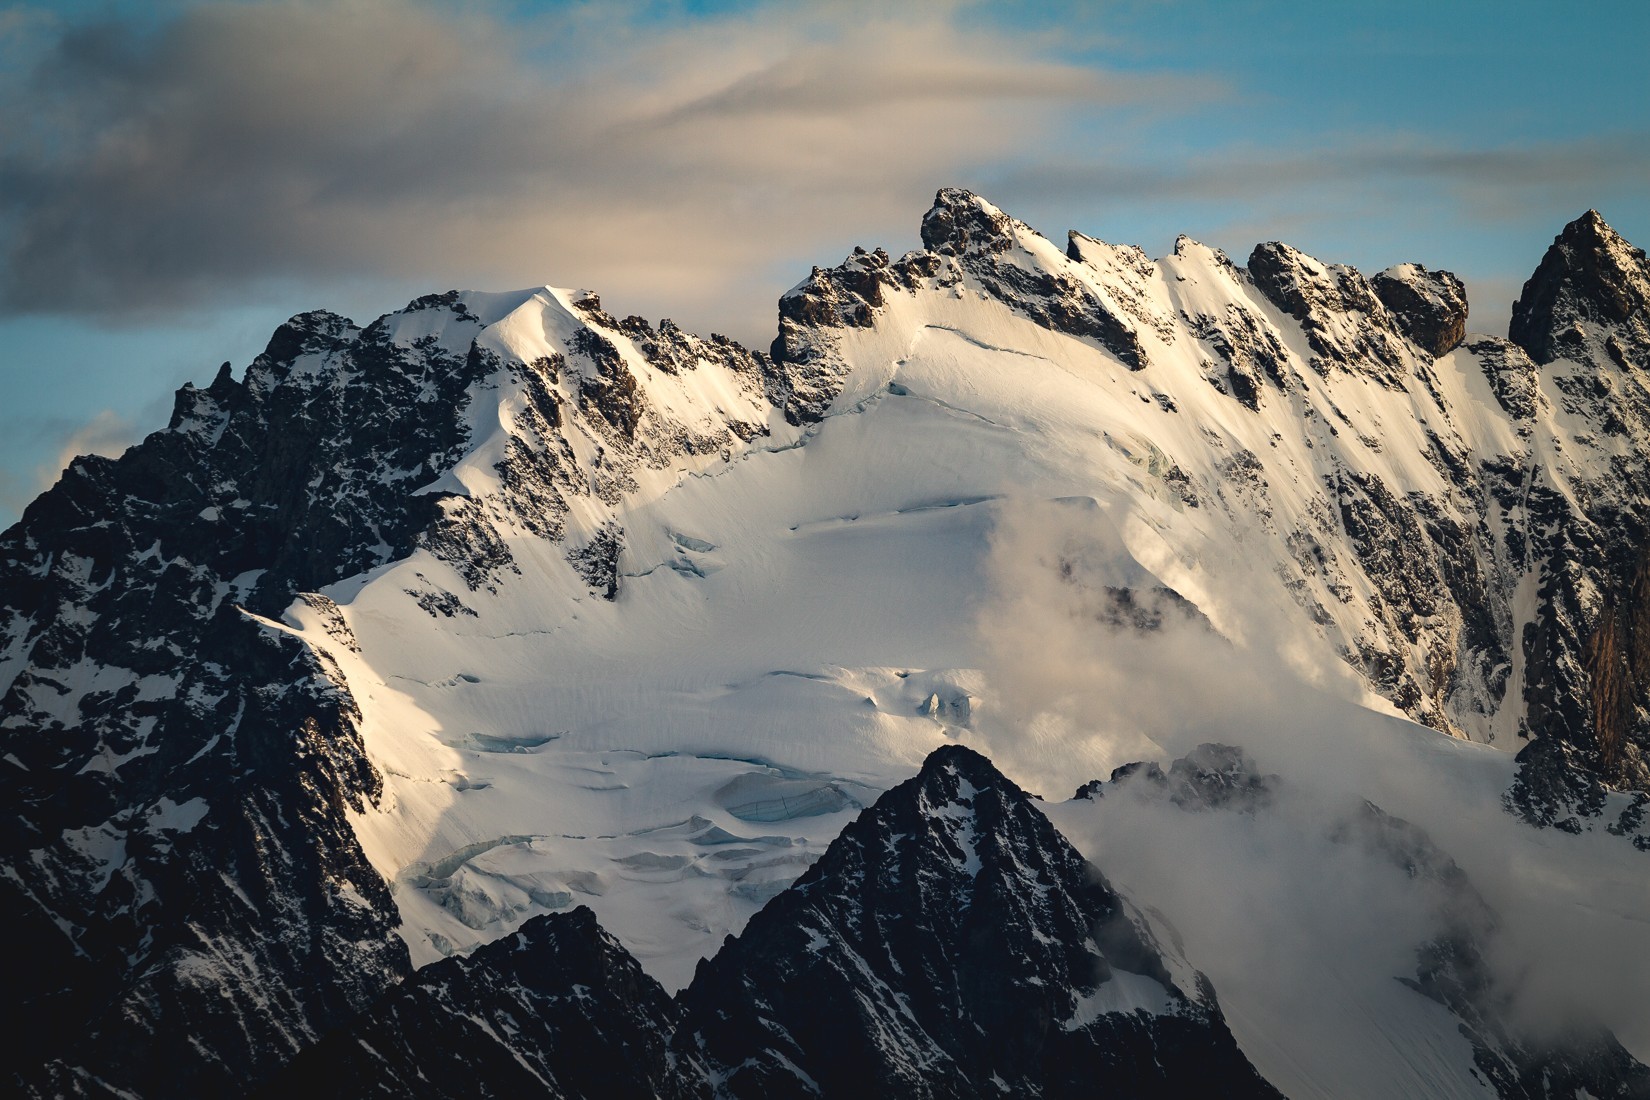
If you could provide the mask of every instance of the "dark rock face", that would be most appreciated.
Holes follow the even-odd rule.
[[[941,274],[938,258],[914,253],[894,263],[882,248],[869,252],[859,247],[842,265],[831,269],[814,268],[808,278],[781,298],[779,305],[779,330],[770,350],[775,369],[769,397],[792,424],[812,423],[822,418],[836,396],[849,368],[840,356],[837,329],[870,327],[878,311],[886,305],[886,294],[899,288],[909,293],[922,281]]]
[[[1211,383],[1252,411],[1257,411],[1263,402],[1263,394],[1268,383],[1281,390],[1288,387],[1288,352],[1274,331],[1252,312],[1232,303],[1223,317],[1183,315],[1184,320],[1195,336],[1206,343],[1225,366],[1224,377],[1213,373],[1207,375]]]
[[[386,884],[366,862],[345,813],[379,797],[379,782],[356,733],[357,708],[327,658],[262,623],[298,593],[405,554],[437,514],[437,500],[381,491],[385,479],[429,479],[457,457],[465,437],[458,418],[480,365],[430,341],[394,342],[388,318],[363,331],[333,314],[310,313],[283,325],[239,384],[223,371],[208,389],[183,388],[170,425],[117,460],[82,458],[0,538],[0,630],[8,655],[25,655],[4,685],[0,745],[13,762],[3,770],[3,932],[33,946],[12,980],[30,1059],[15,1071],[25,1091],[48,1094],[225,1092],[277,1067],[304,1043],[352,1015],[409,969]],[[471,322],[455,294],[415,301],[402,316],[436,311],[461,331]],[[335,383],[346,370],[357,380],[347,393]]]
[[[1085,601],[1085,610],[1090,611],[1096,621],[1113,628],[1143,632],[1160,631],[1167,624],[1190,624],[1212,632],[1213,628],[1201,610],[1175,590],[1166,586],[1155,586],[1148,590],[1108,586]]]
[[[1283,311],[1300,323],[1314,354],[1310,366],[1323,375],[1336,368],[1364,372],[1392,388],[1399,388],[1410,367],[1397,323],[1366,278],[1352,268],[1341,265],[1325,265],[1286,244],[1271,242],[1257,245],[1249,257],[1247,270],[1256,287]]]
[[[1418,346],[1433,356],[1441,356],[1459,345],[1464,338],[1468,309],[1464,285],[1458,277],[1448,271],[1430,271],[1418,264],[1405,264],[1376,274],[1369,280],[1377,296],[1393,315],[1403,333]]]
[[[423,969],[363,1015],[299,1057],[261,1093],[269,1097],[405,1097],[422,1098],[543,1096],[607,1100],[707,1097],[712,1094],[704,1068],[691,1052],[672,1051],[669,1045],[680,1015],[671,999],[624,948],[598,925],[593,912],[582,906],[568,912],[537,916],[513,935],[478,949],[472,955],[442,960]]]
[[[1522,348],[1509,341],[1491,337],[1475,340],[1467,349],[1479,359],[1497,401],[1510,417],[1521,423],[1533,421],[1541,406],[1540,384],[1537,367]]]
[[[924,246],[931,251],[948,256],[962,256],[971,252],[1004,253],[1012,248],[1011,231],[1014,219],[982,202],[973,193],[957,188],[945,188],[936,193],[934,204],[923,219],[921,233]]]
[[[1205,979],[1175,978],[1144,922],[1057,833],[1026,796],[977,755],[958,746],[933,753],[918,776],[891,791],[845,830],[818,863],[700,969],[684,996],[686,1049],[703,1052],[728,1096],[881,1096],[1092,1095],[1098,1086],[1115,1095],[1275,1095],[1237,1050]]]
[[[1607,792],[1585,750],[1561,735],[1534,739],[1517,754],[1519,770],[1512,785],[1502,797],[1506,808],[1532,824],[1572,833],[1585,831],[1585,819],[1603,816],[1607,807]],[[1650,841],[1640,835],[1632,839],[1640,847],[1650,851]]]
[[[578,329],[572,340],[573,351],[589,366],[579,372],[579,396],[582,409],[600,416],[627,439],[633,439],[641,419],[643,408],[637,392],[637,383],[612,342],[589,328]]]
[[[1562,357],[1601,366],[1606,358],[1620,367],[1646,368],[1650,346],[1650,267],[1644,250],[1630,245],[1605,222],[1596,210],[1589,210],[1562,230],[1515,302],[1508,336],[1525,349],[1536,363],[1544,365]]]
[[[1261,773],[1250,758],[1240,748],[1212,743],[1199,746],[1186,756],[1173,761],[1168,776],[1169,797],[1183,808],[1258,810],[1269,804],[1280,781],[1278,776]]]
[[[619,586],[618,562],[624,546],[623,529],[611,523],[598,529],[585,546],[568,549],[567,557],[589,587],[610,601],[616,599]]]
[[[1505,594],[1492,585],[1476,548],[1474,535],[1431,500],[1418,496],[1400,500],[1377,475],[1345,472],[1331,482],[1346,538],[1382,596],[1380,607],[1391,637],[1420,638],[1450,610],[1460,617],[1455,637],[1436,643],[1431,668],[1416,670],[1387,649],[1370,646],[1359,655],[1362,672],[1385,694],[1405,710],[1430,725],[1447,729],[1446,703],[1465,681],[1486,686],[1485,707],[1501,703],[1505,689],[1503,669],[1507,666],[1506,624],[1511,621]],[[1475,497],[1483,490],[1464,462],[1455,480]]]
[[[152,753],[174,769],[166,780],[136,778],[125,788],[94,792],[116,808],[91,807],[91,824],[74,824],[72,801],[63,807],[65,831],[32,849],[35,874],[6,880],[6,930],[30,945],[11,969],[22,1037],[12,1086],[37,1095],[219,1095],[280,1064],[304,1043],[358,1011],[409,968],[387,886],[362,856],[344,812],[378,796],[378,781],[355,734],[353,704],[305,648],[226,613],[202,631],[206,643],[236,680],[203,668],[188,670],[184,698],[222,697],[196,714],[180,699],[150,721],[175,736]]]
[[[1277,775],[1263,773],[1241,748],[1215,743],[1206,743],[1172,762],[1166,774],[1157,762],[1134,762],[1115,768],[1107,781],[1093,780],[1079,787],[1074,798],[1091,799],[1103,797],[1108,789],[1128,785],[1138,785],[1190,812],[1222,810],[1254,812],[1269,806],[1282,780]]]
[[[1556,499],[1551,507],[1569,521],[1553,535],[1532,540],[1539,571],[1542,615],[1525,634],[1527,722],[1532,736],[1560,741],[1564,750],[1532,746],[1519,756],[1529,767],[1510,797],[1521,807],[1543,785],[1556,796],[1558,787],[1537,777],[1561,762],[1623,789],[1650,790],[1650,727],[1644,708],[1650,686],[1650,592],[1645,591],[1650,572],[1641,553],[1645,515],[1601,509],[1598,518],[1572,514],[1567,501]],[[1595,816],[1604,801],[1601,791],[1570,805],[1582,817]],[[1596,786],[1593,779],[1577,776],[1564,779],[1562,787]],[[1540,821],[1557,813],[1561,800],[1535,817]]]
[[[1040,237],[1031,228],[1007,216],[972,193],[958,189],[942,189],[922,223],[922,240],[928,251],[956,260],[988,293],[1050,329],[1095,341],[1135,371],[1147,367],[1147,355],[1133,324],[1089,286],[1070,277],[1016,261],[1021,246],[1015,236]]]

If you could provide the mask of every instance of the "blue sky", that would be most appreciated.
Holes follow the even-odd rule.
[[[1388,2],[1377,5],[1246,0],[1131,0],[1072,4],[644,3],[64,3],[0,7],[0,524],[10,522],[74,450],[112,451],[164,424],[173,388],[230,361],[241,369],[288,314],[324,305],[364,322],[426,290],[554,284],[596,288],[611,307],[767,343],[777,295],[817,264],[834,263],[855,243],[913,248],[920,217],[938,186],[968,185],[1053,237],[1070,227],[1163,254],[1183,231],[1243,258],[1257,240],[1278,239],[1369,271],[1411,259],[1467,278],[1476,330],[1503,332],[1511,301],[1556,231],[1591,205],[1635,242],[1650,245],[1650,3]]]

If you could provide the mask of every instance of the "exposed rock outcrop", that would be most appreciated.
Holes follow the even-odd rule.
[[[1430,271],[1418,264],[1402,264],[1378,273],[1369,280],[1375,293],[1392,314],[1402,331],[1418,346],[1433,356],[1440,356],[1452,350],[1461,343],[1465,336],[1468,308],[1464,285],[1458,277],[1448,271]]]

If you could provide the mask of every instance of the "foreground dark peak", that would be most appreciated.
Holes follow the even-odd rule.
[[[977,753],[953,745],[933,753],[917,776],[890,791],[847,828],[816,865],[708,961],[674,1005],[585,909],[534,919],[512,936],[460,958],[432,964],[353,1023],[299,1058],[272,1086],[272,1093],[324,1096],[555,1096],[910,1097],[1152,1095],[1276,1096],[1237,1049],[1206,980],[1160,948],[1143,919],[1061,838],[1030,799]]]
[[[853,822],[798,882],[759,913],[740,937],[702,966],[683,998],[689,1032],[733,1096],[856,1096],[1093,1095],[1274,1095],[1235,1046],[1206,979],[1162,950],[1143,918],[1059,835],[1029,797],[977,753],[953,745],[931,754],[919,775],[891,790]]]
[[[1594,210],[1590,210],[1566,226],[1553,242],[1514,305],[1509,334],[1539,365],[1566,358],[1603,367],[1606,358],[1619,367],[1645,369],[1650,362],[1650,268],[1645,251],[1627,242]]]

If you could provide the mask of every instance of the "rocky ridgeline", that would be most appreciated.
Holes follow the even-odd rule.
[[[1257,526],[1294,560],[1280,578],[1320,634],[1380,692],[1417,721],[1456,735],[1493,740],[1497,729],[1528,741],[1507,806],[1531,822],[1577,831],[1600,823],[1650,851],[1643,801],[1605,820],[1605,787],[1650,793],[1650,621],[1646,523],[1650,521],[1650,400],[1639,376],[1650,345],[1650,265],[1592,212],[1565,228],[1517,303],[1511,341],[1479,336],[1466,346],[1467,301],[1456,276],[1407,263],[1367,278],[1350,267],[1322,263],[1282,243],[1259,244],[1241,269],[1217,251],[1181,237],[1171,259],[1154,264],[1138,250],[1072,234],[1064,251],[976,195],[944,189],[923,222],[924,249],[899,259],[861,251],[837,269],[818,270],[783,300],[776,363],[805,365],[806,397],[786,406],[792,420],[822,416],[853,369],[853,333],[897,321],[902,299],[973,293],[1109,353],[1146,383],[1168,389],[1173,362],[1201,358],[1204,381],[1257,416],[1280,413],[1314,453],[1308,461],[1242,447],[1208,431],[1204,454],[1163,454],[1171,492],[1188,507],[1220,506],[1237,536]],[[1437,359],[1453,352],[1485,380],[1506,421],[1484,438],[1445,395]],[[1439,489],[1400,484],[1404,442],[1365,409],[1372,386],[1392,395],[1390,406],[1420,429],[1417,458],[1436,473]],[[1222,308],[1164,308],[1193,273],[1206,281],[1213,270]],[[1520,614],[1513,596],[1529,580],[1538,595],[1532,612]],[[1580,419],[1580,432],[1559,421],[1558,412]],[[1174,398],[1158,389],[1155,398],[1169,411]]]
[[[1407,264],[1373,283],[1349,267],[1323,264],[1283,244],[1262,244],[1242,270],[1217,251],[1181,237],[1171,260],[1153,264],[1138,248],[1110,245],[1073,232],[1064,251],[975,195],[954,189],[942,191],[922,224],[925,249],[893,262],[883,253],[858,253],[840,268],[816,273],[782,300],[776,363],[806,363],[809,398],[786,408],[792,419],[823,414],[855,366],[851,346],[855,331],[894,321],[900,298],[971,293],[999,303],[1043,328],[1091,343],[1137,374],[1167,410],[1178,364],[1200,362],[1203,380],[1253,413],[1275,409],[1295,432],[1307,432],[1320,457],[1304,471],[1214,432],[1200,453],[1162,456],[1174,482],[1166,487],[1189,508],[1213,500],[1225,512],[1237,538],[1253,524],[1284,543],[1299,566],[1283,581],[1314,622],[1335,627],[1325,637],[1385,695],[1418,720],[1456,734],[1465,726],[1485,726],[1502,704],[1515,643],[1509,598],[1521,569],[1502,552],[1481,553],[1479,528],[1491,505],[1467,444],[1454,428],[1432,371],[1433,348],[1465,323],[1465,303],[1455,278]],[[1417,406],[1415,414],[1430,425],[1423,459],[1448,481],[1445,495],[1421,497],[1392,489],[1371,468],[1380,429],[1354,405],[1369,381]],[[1174,286],[1192,274],[1214,281],[1223,306],[1211,312],[1205,300],[1172,309]],[[1291,527],[1281,528],[1274,483],[1304,482],[1308,497]],[[1377,284],[1401,306],[1401,315],[1384,305]]]

